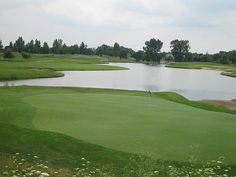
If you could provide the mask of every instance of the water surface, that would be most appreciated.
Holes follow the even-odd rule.
[[[0,82],[0,85],[19,86],[17,85],[50,86],[84,87],[103,88],[123,89],[130,90],[159,91],[174,91],[190,99],[196,100],[209,99],[215,99],[230,100],[236,98],[236,78],[229,77],[220,75],[220,71],[204,70],[185,69],[167,68],[163,65],[157,66],[152,66],[143,64],[125,63],[111,63],[110,65],[125,67],[129,68],[129,70],[113,71],[62,71],[66,76],[58,78],[35,79],[15,81]]]

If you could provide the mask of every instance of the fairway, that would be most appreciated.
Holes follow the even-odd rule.
[[[10,60],[4,60],[0,53],[0,66],[1,70],[0,75],[0,81],[11,80],[30,79],[37,78],[61,77],[65,75],[59,71],[65,71],[65,70],[69,71],[78,70],[84,71],[85,70],[93,71],[106,70],[121,70],[126,68],[103,65],[101,64],[106,64],[110,61],[116,62],[117,61],[121,62],[123,60],[116,58],[109,58],[95,56],[75,55],[32,55],[32,58],[27,60],[22,58],[18,53],[15,58]],[[131,60],[126,60],[127,63]]]
[[[187,161],[193,154],[201,162],[205,162],[216,158],[220,156],[225,156],[228,163],[232,164],[236,164],[236,144],[235,140],[236,128],[236,115],[232,114],[209,111],[177,103],[160,98],[157,94],[149,94],[144,92],[122,91],[116,91],[93,89],[79,89],[39,88],[19,88],[1,89],[1,99],[5,99],[5,105],[0,110],[8,116],[2,118],[1,122],[6,122],[24,127],[29,127],[35,129],[51,131],[69,135],[87,142],[126,152],[139,153],[160,159],[175,161]],[[15,99],[14,105],[10,100]],[[12,111],[6,109],[10,107]]]

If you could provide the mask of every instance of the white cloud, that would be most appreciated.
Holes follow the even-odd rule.
[[[13,0],[0,2],[0,38],[6,43],[11,40],[15,40],[20,35],[28,40],[32,38],[38,38],[42,40],[51,41],[55,38],[59,37],[64,39],[68,44],[78,43],[82,41],[87,42],[90,46],[94,47],[102,43],[112,44],[116,41],[124,45],[137,49],[141,49],[145,41],[152,37],[157,37],[165,42],[164,49],[169,51],[169,42],[173,39],[180,38],[185,39],[189,39],[192,46],[192,51],[203,51],[216,52],[221,49],[230,50],[234,48],[234,44],[235,34],[234,30],[236,26],[235,20],[236,16],[236,4],[234,0],[228,0],[227,2],[223,0],[150,0],[37,0],[33,1],[27,0]]]

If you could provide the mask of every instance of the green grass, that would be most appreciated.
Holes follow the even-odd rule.
[[[206,68],[218,70],[224,71],[220,74],[227,76],[234,77],[236,77],[236,65],[230,64],[219,64],[215,63],[199,62],[173,62],[168,64],[167,63],[166,67],[176,68],[191,69],[199,69]]]
[[[96,89],[30,87],[4,87],[0,89],[0,122],[19,126],[36,130],[41,130],[55,132],[71,136],[77,139],[119,151],[147,155],[157,159],[172,161],[186,162],[192,154],[196,154],[199,163],[205,162],[220,156],[225,156],[228,163],[232,164],[236,164],[236,154],[234,154],[236,146],[235,137],[236,116],[234,112],[228,114],[226,109],[208,104],[204,104],[196,102],[191,102],[175,94],[168,93],[150,94],[144,92],[134,91],[127,91]]]
[[[91,176],[100,176],[104,177],[111,176],[123,177],[146,176],[172,176],[179,176],[190,172],[198,177],[200,168],[203,172],[208,168],[215,168],[216,164],[212,164],[203,166],[198,164],[174,162],[158,160],[159,161],[143,156],[138,156],[134,154],[117,151],[92,144],[61,134],[22,128],[7,124],[0,123],[0,144],[1,142],[0,151],[0,174],[7,172],[12,174],[12,170],[17,170],[25,174],[26,169],[34,170],[38,170],[49,173],[51,176],[72,176],[77,173],[76,167],[83,171],[82,174],[88,174],[92,171],[96,171],[96,175]],[[213,170],[219,174],[235,174],[235,166],[225,166],[225,164],[217,164],[217,166],[221,166],[220,170]],[[47,167],[47,169],[39,167],[39,164]],[[224,169],[230,169],[230,171],[226,173]],[[23,165],[17,165],[20,161]],[[88,176],[86,175],[76,175],[79,176]],[[174,174],[170,171],[176,171]],[[91,162],[87,165],[87,161]],[[154,173],[158,170],[158,174]],[[57,171],[57,175],[53,173]],[[10,177],[14,175],[6,175]],[[25,158],[25,161],[20,160]],[[98,171],[94,169],[100,169]]]
[[[0,123],[0,140],[1,144],[0,149],[1,156],[6,156],[13,155],[17,152],[27,155],[28,154],[37,155],[41,160],[45,161],[49,161],[49,165],[56,168],[63,169],[67,169],[71,170],[78,167],[81,167],[81,158],[85,158],[91,162],[93,166],[100,169],[105,168],[105,170],[117,174],[123,174],[123,168],[128,165],[128,159],[132,158],[136,158],[136,156],[131,154],[116,151],[99,146],[87,143],[83,141],[67,136],[61,134],[57,134],[48,132],[39,131],[35,131],[14,126]],[[3,163],[0,159],[0,164]],[[4,167],[3,164],[0,169]]]
[[[27,60],[23,59],[19,54],[16,54],[16,58],[9,60],[4,60],[0,55],[0,80],[15,80],[24,79],[54,77],[60,77],[64,75],[58,71],[71,70],[114,70],[127,69],[125,68],[112,66],[102,65],[107,63],[107,59],[102,57],[93,56],[73,55],[32,55],[32,58]],[[119,59],[111,59],[115,61]]]
[[[160,92],[156,95],[158,96],[165,99],[176,102],[181,104],[188,105],[193,107],[202,109],[207,110],[218,112],[222,112],[236,114],[236,110],[231,110],[224,107],[220,105],[209,103],[211,102],[203,101],[193,101],[189,100],[186,98],[178,94],[171,92]]]

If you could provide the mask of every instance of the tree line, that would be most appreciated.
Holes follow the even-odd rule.
[[[30,42],[26,43],[23,39],[22,37],[18,37],[18,38],[14,43],[10,41],[9,45],[4,48],[6,50],[14,52],[18,52],[20,53],[25,52],[35,54],[74,54],[95,55],[100,55],[98,56],[104,55],[113,56],[123,58],[127,58],[132,56],[134,52],[132,49],[121,46],[117,43],[114,44],[114,46],[109,46],[104,44],[96,48],[88,48],[88,46],[83,42],[82,41],[80,45],[77,44],[73,45],[69,45],[71,46],[65,44],[62,39],[55,39],[53,42],[52,46],[50,48],[47,42],[43,42],[43,43],[39,40],[31,40]],[[0,39],[0,50],[4,49],[3,48],[2,42]]]
[[[145,42],[143,50],[134,51],[133,49],[121,46],[116,42],[113,46],[111,46],[104,44],[95,48],[90,48],[83,42],[79,45],[77,44],[68,46],[64,43],[62,39],[55,39],[51,47],[50,48],[46,41],[42,43],[40,40],[32,40],[26,44],[22,37],[18,37],[18,39],[14,43],[10,42],[8,46],[3,47],[2,41],[0,39],[0,50],[3,50],[3,48],[9,52],[9,51],[22,53],[23,52],[39,54],[77,54],[107,56],[111,56],[123,58],[127,58],[131,57],[136,59],[136,61],[157,64],[161,62],[161,60],[169,61],[182,62],[189,62],[193,61],[198,62],[212,62],[226,64],[236,64],[236,50],[225,52],[226,51],[221,51],[215,54],[210,54],[194,53],[190,52],[190,44],[188,40],[179,40],[177,39],[170,42],[171,52],[162,52],[163,42],[159,39],[153,38]]]

